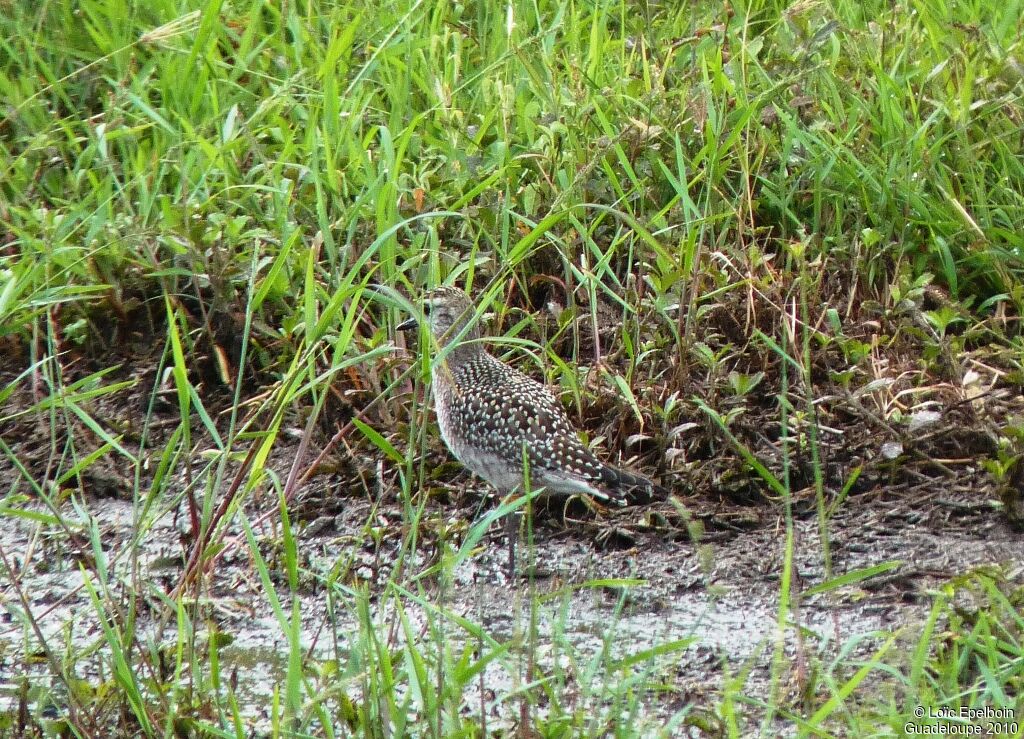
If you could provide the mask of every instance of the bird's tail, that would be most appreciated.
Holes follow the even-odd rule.
[[[605,477],[609,488],[626,504],[641,504],[666,499],[670,496],[670,492],[646,477],[630,471],[608,465],[605,465],[606,473]]]

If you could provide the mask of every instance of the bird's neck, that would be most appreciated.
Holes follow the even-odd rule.
[[[477,341],[461,341],[453,346],[445,347],[443,351],[443,361],[448,367],[452,371],[456,370],[459,366],[477,361],[487,356],[487,352],[481,342]]]

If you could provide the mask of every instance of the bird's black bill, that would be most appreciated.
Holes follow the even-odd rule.
[[[399,331],[407,331],[416,330],[419,324],[416,318],[410,318],[397,325],[396,329]]]

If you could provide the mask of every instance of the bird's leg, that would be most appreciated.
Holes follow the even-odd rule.
[[[516,549],[518,537],[518,526],[519,518],[518,511],[512,511],[505,515],[505,525],[508,549],[508,578],[510,582],[514,580],[516,571]]]
[[[508,547],[507,574],[510,582],[515,578],[516,570],[516,554],[519,532],[519,525],[521,518],[521,510],[518,508],[506,514],[504,524]],[[510,501],[514,499],[518,491],[514,489],[504,499],[504,501]]]

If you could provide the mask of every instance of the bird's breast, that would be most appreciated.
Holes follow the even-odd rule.
[[[481,425],[473,422],[475,418],[473,404],[460,394],[457,385],[444,377],[438,375],[433,384],[436,416],[442,438],[454,457],[464,466],[502,492],[508,491],[522,484],[522,466],[510,464],[507,459],[488,448],[491,445],[476,437],[481,433]]]

